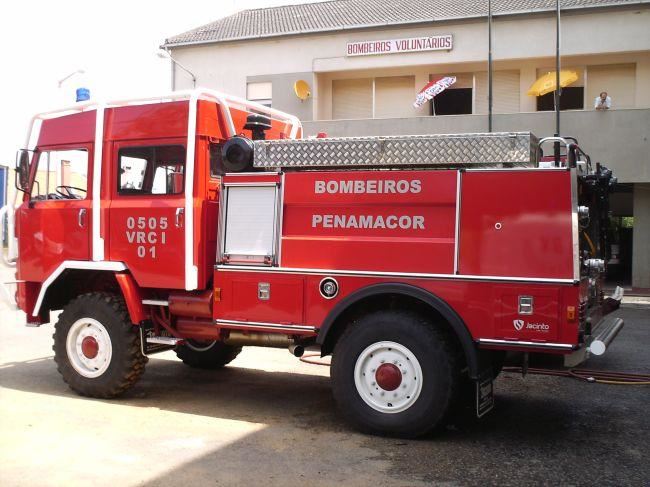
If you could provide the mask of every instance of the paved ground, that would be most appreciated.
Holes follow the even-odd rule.
[[[142,381],[124,398],[109,401],[82,399],[70,391],[61,380],[52,361],[51,342],[52,325],[32,330],[21,326],[22,316],[0,307],[0,483],[4,486],[72,486],[86,484],[95,486],[232,485],[428,485],[432,484],[465,485],[565,484],[582,485],[650,485],[650,428],[647,409],[650,404],[650,388],[591,384],[564,379],[503,374],[496,383],[497,409],[486,418],[450,427],[437,436],[414,441],[369,437],[353,432],[338,418],[330,392],[327,368],[301,363],[282,350],[246,349],[229,368],[214,373],[187,369],[171,352],[151,358]],[[627,324],[609,353],[588,367],[650,373],[650,307],[641,299],[619,311]]]

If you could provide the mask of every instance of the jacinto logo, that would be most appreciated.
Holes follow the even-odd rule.
[[[514,319],[513,322],[514,328],[518,331],[522,330],[524,326],[524,320]]]

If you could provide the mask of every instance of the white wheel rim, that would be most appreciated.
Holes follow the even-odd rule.
[[[383,413],[399,413],[411,407],[417,400],[421,392],[423,376],[421,366],[413,353],[406,347],[398,343],[390,341],[382,341],[371,345],[361,352],[357,359],[354,372],[355,386],[361,398],[372,408]],[[392,369],[399,369],[400,381],[398,386],[392,390],[388,390],[381,387],[377,375],[377,370],[386,364]]]
[[[72,366],[80,375],[89,378],[95,378],[101,376],[108,368],[111,362],[112,354],[112,345],[110,337],[105,327],[99,322],[92,318],[81,318],[72,324],[68,333],[66,343],[66,347],[67,355]],[[85,354],[82,347],[84,340],[94,340],[97,347],[97,351],[95,357],[90,357]]]

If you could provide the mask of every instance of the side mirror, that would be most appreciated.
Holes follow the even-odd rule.
[[[30,156],[29,151],[22,149],[18,151],[16,159],[16,188],[24,192],[29,192],[30,166],[29,168],[30,160]]]

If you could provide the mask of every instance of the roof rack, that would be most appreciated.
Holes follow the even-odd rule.
[[[254,168],[302,168],[415,167],[447,168],[464,167],[537,167],[539,156],[539,145],[538,138],[530,132],[502,132],[496,133],[445,134],[429,135],[318,138],[291,140],[254,140]]]

